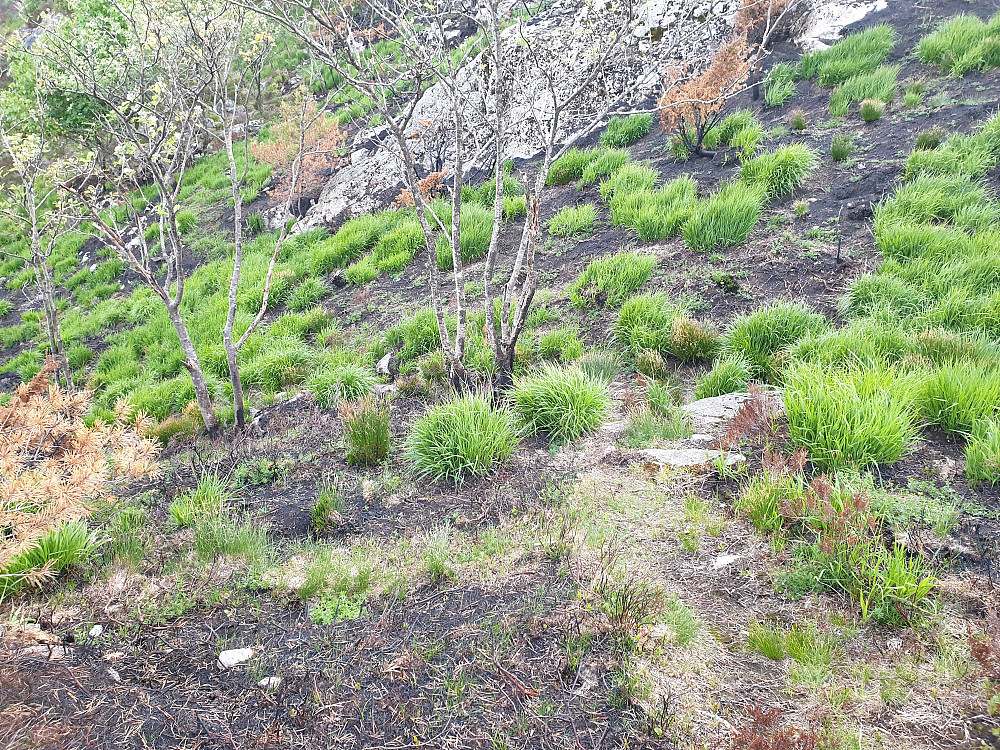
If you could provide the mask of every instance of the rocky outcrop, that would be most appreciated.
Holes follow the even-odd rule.
[[[581,113],[600,111],[607,103],[624,111],[651,104],[650,97],[658,94],[665,71],[672,65],[703,62],[729,33],[740,0],[647,0],[638,10],[630,32],[619,52],[613,55],[576,109]],[[295,230],[302,231],[319,226],[333,227],[344,220],[387,206],[403,186],[402,171],[387,127],[357,132],[347,164],[333,175]],[[572,91],[589,78],[594,62],[593,50],[621,23],[622,0],[559,0],[541,12],[506,30],[507,34],[522,34],[558,62],[556,86],[561,92]],[[450,162],[451,146],[442,143],[442,122],[449,122],[450,100],[443,84],[438,84],[425,91],[414,112],[410,146],[424,175]],[[807,0],[811,7],[800,16],[795,39],[805,49],[819,49],[836,39],[844,27],[885,6],[886,0]],[[467,113],[468,154],[479,153],[470,166],[470,173],[484,178],[492,160],[489,125],[483,120],[480,92],[488,74],[473,63],[466,69],[461,85]],[[524,53],[524,59],[512,61],[513,122],[526,122],[532,114],[544,114],[549,108],[544,84]],[[507,157],[525,161],[540,154],[540,144],[531,137],[532,128],[520,127],[519,137],[509,144]],[[578,131],[589,118],[584,114],[566,118],[563,139]],[[277,226],[287,217],[273,217]]]
[[[589,119],[585,113],[602,110],[606,104],[631,110],[657,91],[664,71],[672,62],[702,60],[727,34],[738,0],[650,0],[641,10],[620,51],[613,55],[575,109],[584,114],[567,116],[563,129],[564,139],[580,129]],[[556,87],[561,92],[571,92],[587,81],[595,65],[594,50],[622,22],[623,4],[620,0],[561,0],[504,32],[511,35],[522,34],[557,63]],[[297,231],[332,224],[385,206],[403,186],[402,172],[387,128],[360,131],[353,140],[350,161],[330,179],[319,198],[297,225]],[[442,83],[428,88],[415,108],[410,146],[423,173],[436,171],[451,160],[451,146],[443,143],[441,123],[450,120],[451,99]],[[493,162],[488,125],[480,92],[490,73],[472,62],[461,81],[466,110],[467,154],[480,154],[470,166],[471,174],[484,173]],[[511,49],[522,58],[511,60],[512,122],[528,122],[530,117],[539,113],[543,118],[548,110],[546,84],[533,67],[523,45],[513,44]],[[529,160],[540,152],[541,144],[532,138],[532,127],[517,127],[518,137],[508,145],[507,158]]]

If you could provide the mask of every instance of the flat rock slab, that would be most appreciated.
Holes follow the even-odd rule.
[[[745,402],[751,399],[752,395],[747,392],[737,392],[698,400],[682,406],[682,410],[689,420],[692,430],[697,433],[719,436],[724,433],[730,422]],[[769,396],[773,401],[777,415],[784,411],[779,392],[770,392]]]
[[[680,449],[646,449],[638,452],[647,460],[661,466],[669,466],[677,468],[695,468],[708,466],[714,464],[720,457],[725,456],[724,462],[727,467],[736,465],[745,462],[745,457],[739,453],[729,452],[724,454],[720,451],[694,448],[684,448]]]

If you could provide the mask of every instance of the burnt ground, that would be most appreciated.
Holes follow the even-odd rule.
[[[818,733],[825,748],[978,748],[996,746],[997,717],[986,714],[981,668],[969,655],[969,634],[983,633],[985,617],[999,606],[1000,490],[969,486],[962,476],[963,447],[936,430],[925,430],[915,451],[877,477],[887,487],[953,503],[961,510],[958,526],[943,536],[919,521],[907,531],[907,545],[938,566],[940,608],[928,628],[891,629],[863,622],[853,602],[829,595],[798,595],[782,587],[783,571],[793,560],[738,519],[731,508],[742,478],[647,472],[605,434],[560,449],[536,438],[525,442],[506,467],[456,488],[416,482],[398,448],[384,467],[362,471],[344,462],[337,413],[304,400],[271,406],[264,434],[232,447],[176,445],[165,455],[163,476],[123,491],[116,507],[137,503],[148,509],[148,553],[135,565],[113,560],[78,572],[57,587],[2,603],[7,621],[0,638],[0,740],[8,748],[545,748],[728,747],[754,706],[782,709],[782,725]],[[799,96],[778,109],[744,100],[769,127],[788,127],[790,112],[802,109],[809,126],[768,140],[769,145],[801,141],[819,150],[823,165],[794,196],[772,204],[746,244],[708,255],[691,251],[678,239],[650,246],[611,223],[595,186],[552,188],[543,207],[543,222],[564,206],[593,201],[602,226],[583,240],[553,240],[537,256],[542,279],[558,292],[596,257],[633,245],[655,252],[659,262],[648,288],[691,297],[698,319],[722,329],[734,316],[774,299],[801,299],[836,319],[839,300],[854,278],[877,267],[879,259],[868,224],[871,204],[890,192],[918,132],[933,126],[964,133],[1000,104],[1000,70],[951,80],[911,59],[909,52],[935,19],[960,12],[991,13],[990,4],[945,0],[930,7],[896,2],[858,25],[889,20],[902,35],[893,59],[905,65],[899,79],[926,82],[925,103],[911,110],[896,102],[878,123],[828,116],[829,90],[800,81]],[[221,558],[205,565],[194,558],[190,532],[171,530],[166,509],[172,500],[210,472],[243,477],[232,509],[269,530],[272,552],[263,568]],[[298,562],[322,548],[362,557],[376,580],[359,618],[316,624],[317,600],[301,601],[295,591]],[[356,333],[393,326],[403,310],[425,305],[423,265],[417,261],[396,278],[382,276],[364,290],[332,289],[326,304]],[[817,625],[834,640],[832,663],[817,682],[792,660],[772,661],[747,648],[748,629],[756,622]],[[677,599],[647,602],[657,616],[625,635],[599,606],[595,589],[609,570],[632,584],[655,583]],[[648,159],[668,178],[692,172],[706,192],[739,170],[733,154],[679,164],[670,157],[669,138],[657,128],[632,148],[635,158]],[[610,344],[613,310],[579,311],[558,294],[546,304],[593,344]],[[331,529],[316,535],[309,518],[324,479],[340,486],[345,503]],[[429,537],[446,528],[452,574],[433,581],[424,568]],[[427,400],[394,399],[391,429],[398,447]],[[855,137],[856,152],[838,165],[829,158],[830,140],[839,133]],[[251,662],[225,671],[215,661],[220,650],[253,647]],[[671,600],[682,604],[698,624],[693,638],[685,640]],[[704,367],[676,364],[677,376],[689,388]],[[776,48],[774,62],[799,56],[787,45]],[[796,219],[792,204],[808,200],[809,214]],[[257,685],[266,677],[280,677],[276,690]],[[629,382],[614,387],[619,402]],[[987,176],[1000,189],[1000,171]],[[250,211],[268,206],[266,194]]]

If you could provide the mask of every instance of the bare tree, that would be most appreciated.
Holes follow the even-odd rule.
[[[481,2],[442,2],[432,5],[416,2],[313,0],[274,0],[261,4],[262,11],[286,27],[349,84],[370,98],[390,131],[392,152],[398,156],[404,180],[424,232],[430,292],[442,345],[450,362],[453,384],[460,389],[468,378],[463,361],[467,335],[467,312],[464,265],[461,253],[461,188],[467,184],[470,166],[489,153],[496,187],[493,230],[484,266],[488,342],[496,359],[496,385],[501,391],[510,384],[516,342],[522,331],[536,287],[535,254],[541,197],[552,162],[603,122],[613,101],[609,100],[588,109],[587,95],[600,83],[606,88],[607,63],[629,32],[635,15],[631,0],[618,3],[618,18],[595,37],[587,62],[587,73],[568,89],[563,82],[566,62],[558,53],[530,39],[519,17],[510,13],[510,4],[492,0]],[[501,260],[504,166],[512,140],[527,137],[542,154],[541,164],[526,192],[527,218],[516,246],[509,279],[501,287],[492,281]],[[434,149],[435,170],[446,169],[451,183],[451,226],[427,208],[413,147],[422,93],[432,84],[439,100],[447,103],[446,112],[431,128],[431,137],[445,140],[447,147]],[[456,324],[454,339],[448,331],[444,280],[437,263],[437,233],[445,235],[451,255],[451,286]],[[401,47],[401,55],[384,55],[365,42],[376,22]],[[474,28],[473,45],[448,42],[458,20]],[[441,164],[440,151],[447,152],[447,164]],[[495,301],[500,303],[499,319],[494,315]],[[571,114],[577,130],[569,132]]]
[[[6,200],[0,201],[0,214],[18,226],[28,242],[26,254],[14,253],[15,257],[23,258],[34,272],[37,289],[42,302],[48,347],[55,363],[54,375],[69,384],[69,371],[60,330],[49,259],[57,238],[67,227],[65,220],[66,208],[60,205],[57,183],[58,169],[55,152],[49,139],[44,104],[37,90],[34,101],[26,102],[27,108],[23,117],[12,117],[8,108],[0,103],[0,144],[7,167],[1,176],[8,181]],[[3,255],[12,255],[4,249]]]
[[[461,242],[460,209],[467,148],[461,136],[464,119],[465,100],[456,94],[465,64],[473,55],[472,49],[455,48],[449,41],[445,26],[459,8],[458,4],[444,2],[435,7],[415,0],[270,0],[252,4],[234,0],[275,20],[295,35],[319,62],[335,70],[347,85],[369,98],[388,129],[391,143],[384,144],[396,155],[424,234],[430,294],[442,346],[449,361],[453,385],[461,389],[468,378],[464,363],[467,315]],[[412,143],[417,132],[415,117],[422,93],[432,84],[440,84],[451,110],[439,128],[450,131],[449,141],[453,143],[453,164],[448,166],[452,184],[451,226],[431,211],[420,188],[420,177]],[[456,323],[454,339],[448,329],[444,277],[438,266],[437,239],[439,232],[446,235],[451,252],[454,307]],[[400,48],[397,54],[384,54],[369,42],[387,34]]]
[[[191,46],[200,17],[177,11],[175,4],[143,0],[107,0],[107,17],[91,18],[79,15],[73,25],[52,23],[30,52],[39,63],[39,85],[51,90],[82,96],[94,102],[98,127],[115,143],[113,170],[99,170],[97,158],[73,180],[63,182],[63,188],[81,202],[102,239],[126,262],[162,301],[179,340],[208,436],[216,438],[221,433],[204,372],[181,312],[187,269],[185,247],[178,224],[179,198],[185,169],[197,150],[203,93],[212,84],[211,72],[203,69]],[[148,237],[145,207],[133,200],[133,190],[144,181],[154,190],[153,211],[160,230],[155,240]],[[112,201],[128,214],[120,223],[102,209],[96,185],[108,184]]]
[[[595,89],[611,92],[611,84],[606,79],[610,57],[619,52],[634,22],[635,9],[630,0],[620,3],[618,16],[590,49],[587,72],[572,86],[560,85],[565,61],[556,51],[529,38],[520,22],[505,30],[501,3],[495,0],[480,3],[477,15],[488,42],[484,52],[484,68],[490,71],[483,110],[494,137],[494,225],[484,268],[485,308],[487,319],[487,340],[493,351],[496,365],[495,388],[501,393],[511,385],[516,345],[526,321],[537,285],[535,259],[541,201],[552,163],[603,123],[616,102],[609,94],[595,104],[585,99]],[[492,281],[501,259],[500,236],[502,228],[504,167],[512,137],[524,138],[526,133],[543,154],[533,181],[527,186],[525,222],[518,239],[507,281],[499,287]],[[571,116],[577,129],[568,133]],[[496,300],[500,302],[499,314],[494,314]],[[534,89],[523,90],[533,80]]]

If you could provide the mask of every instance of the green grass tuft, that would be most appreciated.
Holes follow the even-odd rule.
[[[1000,421],[994,418],[980,420],[975,423],[966,447],[966,475],[971,482],[986,482],[992,486],[1000,483]]]
[[[488,396],[466,393],[432,409],[414,423],[407,445],[407,458],[411,461],[418,476],[436,481],[449,480],[457,484],[469,476],[483,474],[512,454],[520,439],[514,413],[506,407],[495,407]]]
[[[800,303],[779,302],[748,314],[739,316],[731,323],[725,345],[727,353],[740,357],[752,368],[753,375],[773,381],[778,377],[779,367],[774,360],[777,354],[808,334],[823,333],[829,327],[826,318]]]
[[[383,461],[389,454],[391,447],[391,436],[389,427],[390,411],[388,403],[383,399],[366,397],[354,402],[345,402],[341,405],[340,414],[344,429],[345,459],[350,465],[375,465]]]
[[[766,189],[760,186],[751,185],[738,181],[723,186],[715,195],[698,203],[683,229],[683,236],[687,247],[702,251],[709,251],[744,242],[759,220],[766,198]]]
[[[818,77],[820,86],[831,88],[861,74],[872,72],[886,60],[898,40],[898,35],[894,28],[887,24],[879,24],[861,32],[850,35],[825,50],[807,53],[801,57],[798,68],[799,76],[805,78]]]
[[[730,393],[746,391],[752,376],[751,369],[748,363],[741,357],[728,354],[716,361],[711,371],[707,373],[699,379],[693,394],[694,399],[713,397]]]
[[[640,255],[632,250],[593,260],[568,290],[569,297],[575,306],[582,307],[595,303],[611,306],[619,306],[635,291],[647,281],[655,264],[655,258],[651,255]]]
[[[867,73],[859,74],[848,79],[834,91],[830,98],[829,111],[832,116],[841,117],[847,114],[852,103],[873,100],[887,104],[894,100],[897,83],[897,78],[902,66],[898,65],[885,65]]]
[[[794,191],[817,166],[818,160],[814,151],[802,144],[792,144],[747,160],[742,163],[740,179],[744,183],[763,186],[770,198],[784,196]]]
[[[600,138],[601,144],[607,147],[620,148],[631,144],[645,136],[650,132],[653,119],[650,113],[641,113],[625,117],[612,117]]]
[[[515,409],[531,434],[544,433],[557,443],[566,443],[596,429],[601,423],[608,412],[610,401],[604,383],[590,378],[579,368],[562,369],[552,365],[544,365],[540,370],[533,374],[519,378],[510,392]]]
[[[549,229],[551,235],[565,237],[590,234],[594,232],[594,225],[596,218],[596,208],[591,202],[576,207],[565,206],[550,220]]]
[[[895,463],[907,452],[918,436],[913,380],[894,368],[846,368],[833,370],[816,364],[799,364],[789,367],[784,374],[784,399],[790,434],[793,441],[807,450],[810,462],[822,469],[835,469],[850,466],[860,467]]]

